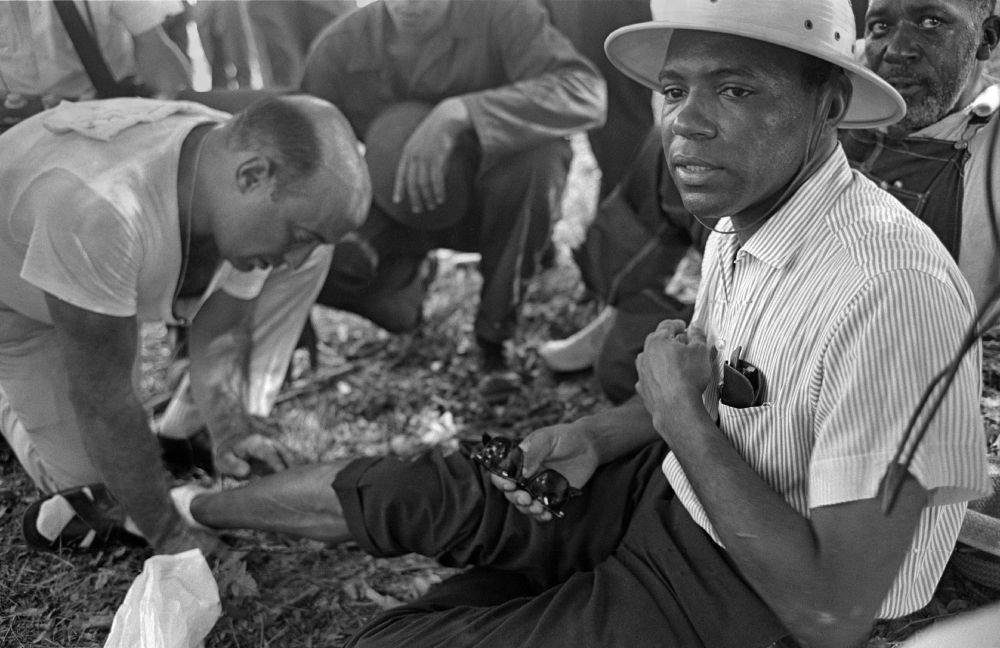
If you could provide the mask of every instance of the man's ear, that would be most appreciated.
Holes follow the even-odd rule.
[[[249,191],[257,188],[272,181],[274,174],[274,166],[272,160],[260,155],[254,155],[244,161],[237,167],[236,176],[237,185],[241,193],[245,193]]]
[[[976,55],[977,60],[983,61],[988,60],[991,56],[992,52],[997,46],[1000,41],[1000,16],[994,15],[990,15],[984,22],[982,28],[982,38],[981,43],[977,50]]]
[[[853,91],[853,86],[850,79],[845,73],[841,72],[833,81],[833,86],[830,91],[830,108],[827,118],[833,125],[839,124],[844,118],[852,97]]]

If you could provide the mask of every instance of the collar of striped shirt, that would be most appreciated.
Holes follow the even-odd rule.
[[[851,169],[842,148],[838,145],[831,155],[785,204],[759,228],[740,249],[741,253],[749,254],[775,269],[779,269],[785,266],[805,241],[810,239],[810,232],[820,225],[817,215],[827,213],[852,180]],[[732,225],[720,225],[717,229],[726,229]]]

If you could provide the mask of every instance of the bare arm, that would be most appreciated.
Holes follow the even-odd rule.
[[[106,484],[152,546],[160,553],[173,553],[200,546],[206,555],[215,550],[216,541],[207,535],[193,533],[187,529],[175,509],[169,496],[167,476],[161,465],[159,449],[150,430],[146,416],[132,383],[132,368],[136,360],[138,327],[136,319],[108,316],[81,309],[47,294],[46,301],[56,327],[69,377],[71,402],[77,415],[85,449]]]
[[[134,52],[138,71],[144,82],[154,90],[157,96],[173,99],[180,91],[191,87],[191,73],[188,63],[178,48],[167,36],[162,26],[159,25],[133,37]]]
[[[293,463],[293,454],[278,441],[267,434],[265,423],[248,412],[245,405],[249,389],[254,301],[236,298],[217,290],[204,304],[193,321],[189,337],[191,362],[190,371],[193,397],[213,438],[217,466],[222,472],[242,477],[248,475],[251,469],[249,462],[255,459],[263,462],[273,471],[282,470]]]
[[[658,331],[651,335],[638,362],[640,394],[652,413],[655,427],[669,443],[728,552],[752,586],[800,642],[807,646],[852,646],[865,637],[911,543],[920,513],[927,501],[926,493],[912,477],[908,479],[892,515],[882,516],[877,498],[812,509],[809,519],[796,512],[742,458],[707,413],[700,397],[712,375],[710,356],[702,338]]]

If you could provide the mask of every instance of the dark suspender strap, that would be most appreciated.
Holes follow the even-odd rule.
[[[113,77],[99,49],[94,36],[87,28],[73,0],[51,0],[91,81],[97,91],[98,97],[103,98],[121,96],[120,87],[118,83]]]

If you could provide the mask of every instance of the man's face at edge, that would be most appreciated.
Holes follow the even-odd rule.
[[[865,56],[868,67],[892,85],[903,97],[907,105],[907,113],[903,120],[890,128],[890,132],[901,134],[912,133],[938,121],[959,108],[958,103],[976,70],[976,51],[981,41],[982,27],[976,20],[974,4],[971,0],[872,0],[866,16],[865,41]]]

